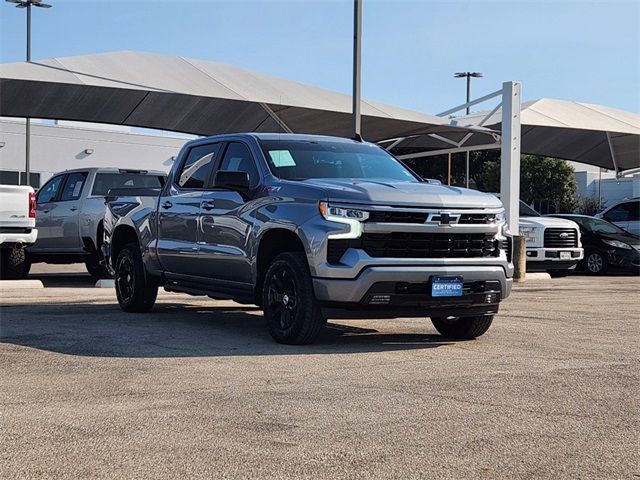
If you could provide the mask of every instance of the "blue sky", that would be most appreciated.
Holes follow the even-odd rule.
[[[595,103],[640,112],[640,1],[626,1],[432,1],[364,0],[363,21],[363,96],[427,113],[437,113],[464,101],[464,80],[453,78],[452,74],[463,69],[483,72],[485,77],[473,82],[473,93],[479,95],[498,89],[504,80],[521,80],[525,99],[549,97]],[[349,94],[351,86],[352,1],[217,1],[85,0],[81,1],[51,0],[54,9],[33,9],[33,59],[59,57],[122,50],[137,50],[219,61]],[[25,12],[3,2],[0,6],[0,62],[24,60]]]

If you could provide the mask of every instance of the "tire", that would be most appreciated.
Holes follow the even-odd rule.
[[[116,261],[115,276],[115,283],[117,299],[122,310],[126,312],[133,312],[138,313],[150,311],[153,307],[157,297],[158,285],[150,279],[145,270],[139,246],[137,243],[130,243],[125,245],[119,253]]]
[[[602,275],[606,273],[609,267],[608,262],[605,255],[598,251],[591,251],[586,254],[584,262],[585,270],[588,274],[593,275]]]
[[[92,257],[85,261],[85,266],[89,274],[93,277],[100,279],[104,279],[113,278],[106,267],[100,264],[98,258]]]
[[[433,325],[440,334],[446,337],[457,339],[472,339],[481,336],[488,330],[492,323],[494,315],[478,315],[480,316],[461,317],[457,317],[450,319],[446,317],[437,317],[431,318]]]
[[[575,269],[576,268],[571,268],[573,269],[553,270],[548,270],[549,275],[553,278],[558,278],[565,277],[574,273]]]
[[[297,345],[312,343],[318,337],[326,323],[315,296],[306,256],[300,252],[291,252],[278,255],[272,263],[265,274],[262,292],[262,305],[269,332],[275,341],[279,343]]]
[[[0,278],[6,280],[17,280],[26,278],[29,272],[31,265],[28,259],[24,248],[15,247],[0,249]]]

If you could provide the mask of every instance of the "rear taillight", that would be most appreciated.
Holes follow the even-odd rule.
[[[34,192],[30,192],[29,195],[29,218],[36,218],[36,195]]]

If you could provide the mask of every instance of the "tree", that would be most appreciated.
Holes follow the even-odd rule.
[[[537,201],[549,201],[558,211],[567,212],[572,212],[577,208],[578,204],[576,197],[577,185],[573,176],[574,170],[565,160],[533,155],[521,155],[520,196],[525,203],[531,204]],[[489,160],[484,165],[480,178],[485,191],[499,191],[500,185],[500,163],[496,160]]]

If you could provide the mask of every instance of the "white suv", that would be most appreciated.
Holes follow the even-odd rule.
[[[608,221],[629,232],[636,235],[640,235],[640,198],[634,198],[621,201],[609,207],[599,214],[595,215],[597,218],[601,218]]]

